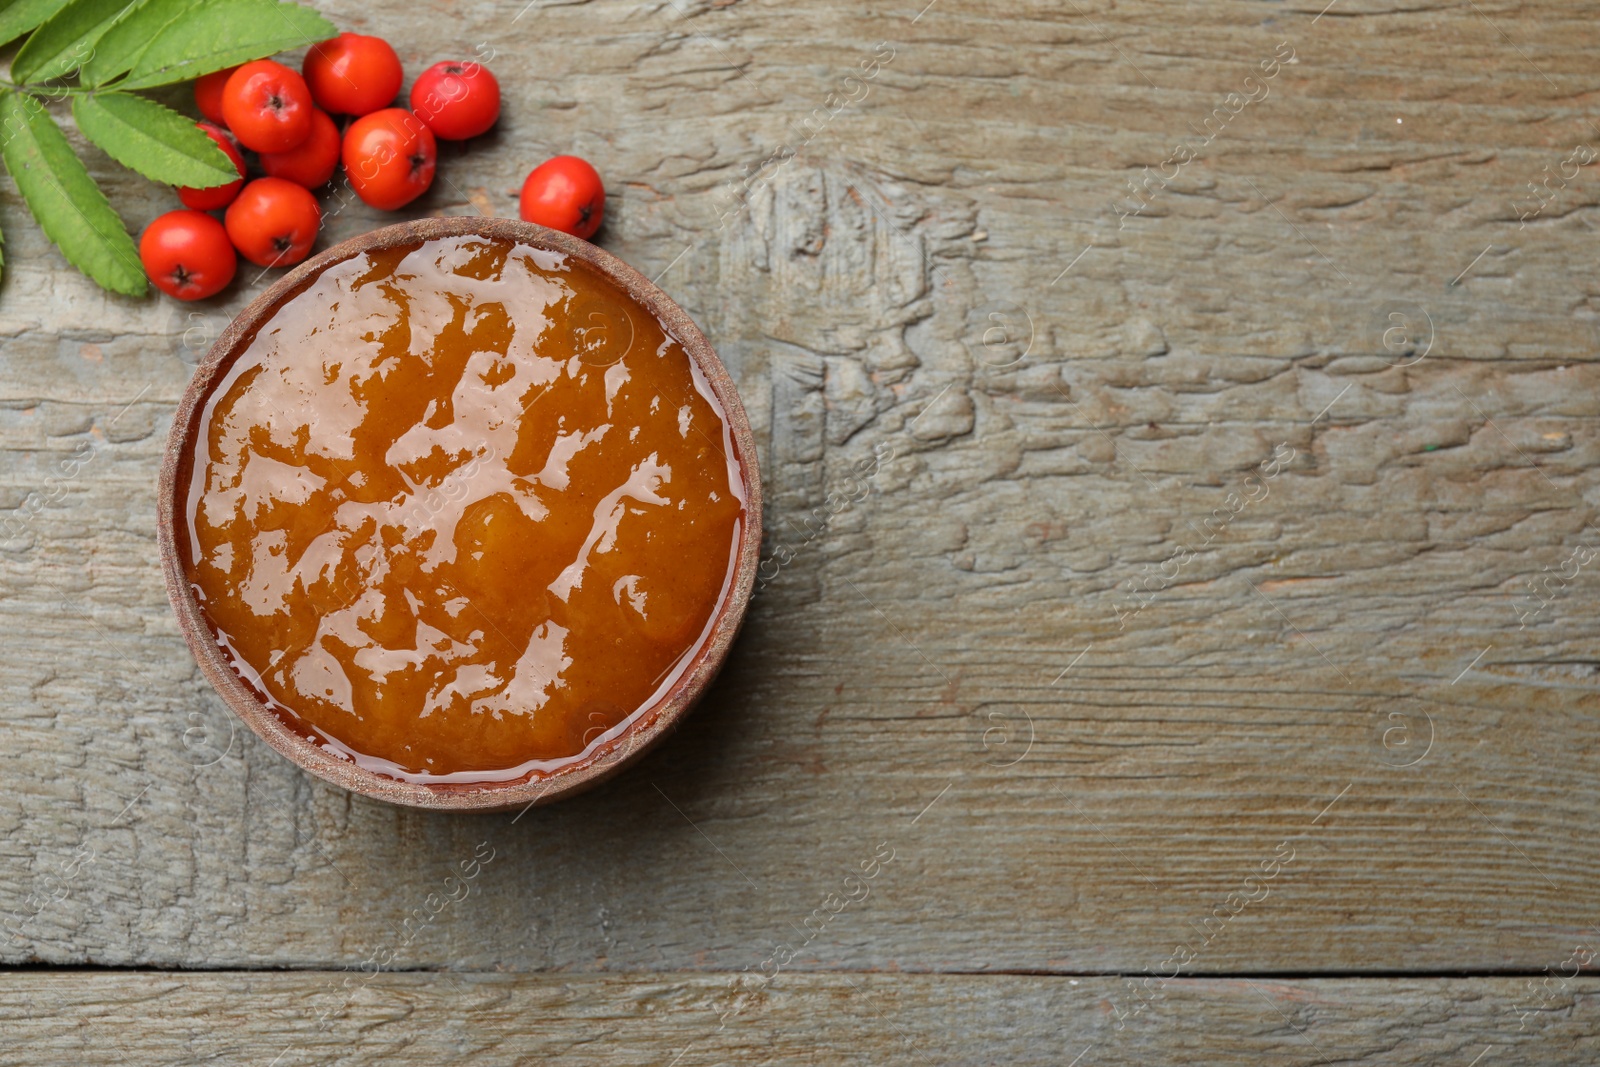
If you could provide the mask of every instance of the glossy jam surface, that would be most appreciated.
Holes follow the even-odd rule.
[[[360,256],[335,264],[275,310],[219,380],[205,406],[187,479],[185,567],[213,632],[242,678],[296,732],[373,770],[411,781],[505,781],[556,770],[615,738],[662,698],[705,641],[730,587],[744,514],[742,482],[724,412],[682,345],[642,306],[588,266],[556,253],[470,235]]]

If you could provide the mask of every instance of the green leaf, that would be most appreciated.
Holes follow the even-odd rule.
[[[94,53],[81,69],[80,77],[85,86],[98,87],[130,69],[138,57],[159,32],[198,4],[201,0],[138,0],[97,42]]]
[[[131,0],[68,0],[67,4],[41,25],[24,43],[12,61],[11,70],[12,80],[19,83],[37,82],[63,76],[77,69],[88,61],[99,38],[131,4]]]
[[[66,5],[67,0],[14,0],[0,12],[0,44],[4,44],[33,29],[52,16]]]
[[[122,222],[43,106],[29,94],[0,92],[0,153],[29,209],[45,233],[73,264],[105,288],[134,296],[144,295],[147,283],[136,248]]]
[[[280,3],[275,0],[205,0],[199,7],[162,29],[135,61],[127,78],[118,88],[145,88],[177,82],[282,51],[303,47],[338,35],[336,27],[314,11],[294,3]]]
[[[150,99],[121,92],[75,96],[72,105],[73,116],[82,134],[120,163],[153,180],[179,186],[202,188],[223,185],[238,179],[238,169],[213,140],[190,119]]]

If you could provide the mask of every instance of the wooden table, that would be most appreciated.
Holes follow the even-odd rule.
[[[684,302],[734,371],[762,442],[776,580],[760,596],[717,689],[672,741],[608,788],[519,818],[430,815],[355,799],[300,773],[231,721],[179,640],[154,557],[154,476],[175,402],[211,335],[272,278],[247,273],[225,299],[193,306],[106,296],[64,265],[4,183],[0,351],[5,656],[0,657],[0,904],[9,934],[0,981],[0,1063],[503,1063],[1155,1063],[1592,1064],[1600,1048],[1596,648],[1600,282],[1595,281],[1597,5],[1259,3],[698,0],[369,5],[327,0],[339,25],[392,39],[412,74],[439,57],[487,56],[508,97],[498,132],[445,157],[418,214],[513,213],[521,175],[567,150],[596,161],[611,186],[603,242]],[[135,232],[173,198],[95,154],[93,164]],[[391,220],[354,202],[330,218],[328,242]]]

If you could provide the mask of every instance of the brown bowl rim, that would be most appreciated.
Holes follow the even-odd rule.
[[[671,733],[704,692],[722,666],[745,617],[752,594],[761,543],[762,499],[754,436],[732,378],[706,338],[684,310],[648,278],[612,254],[580,238],[516,219],[451,215],[388,225],[332,247],[296,266],[246,306],[219,336],[188,384],[176,410],[159,475],[157,535],[167,592],[186,642],[206,678],[236,715],[271,747],[305,771],[352,792],[399,805],[450,811],[505,811],[567,798],[614,776]],[[663,323],[701,369],[727,417],[747,498],[733,586],[716,615],[709,639],[666,696],[622,734],[580,762],[521,782],[429,784],[400,781],[335,757],[293,732],[247,688],[220,650],[188,582],[177,550],[179,469],[192,448],[206,400],[244,341],[288,296],[328,267],[362,253],[430,239],[473,235],[513,241],[568,255],[604,274]]]

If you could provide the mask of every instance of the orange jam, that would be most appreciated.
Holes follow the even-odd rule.
[[[206,402],[195,456],[180,477],[188,537],[179,537],[186,571],[217,640],[242,678],[292,729],[343,758],[402,780],[428,782],[508,781],[557,770],[613,740],[662,699],[694,659],[731,587],[746,498],[727,419],[695,361],[657,319],[607,277],[561,254],[476,235],[433,240],[338,261],[284,301],[242,346]]]

